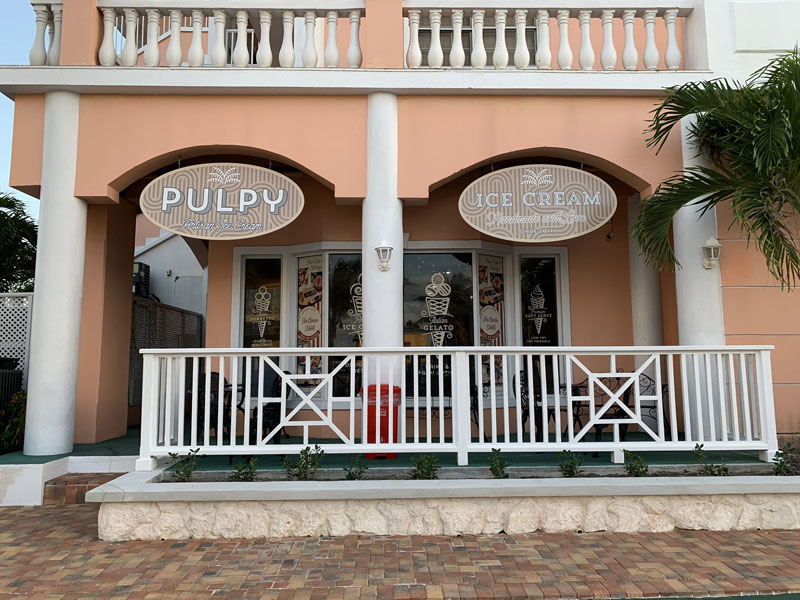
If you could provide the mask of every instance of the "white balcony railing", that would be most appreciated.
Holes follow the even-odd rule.
[[[582,70],[656,70],[664,68],[674,71],[682,67],[682,54],[677,35],[678,18],[691,14],[693,3],[685,0],[618,2],[611,0],[578,0],[557,2],[536,0],[486,0],[475,2],[460,0],[404,0],[404,9],[409,21],[409,41],[406,54],[407,67],[495,69],[549,69],[571,70],[576,64]],[[623,33],[622,52],[618,57],[615,28]],[[665,39],[663,57],[656,42],[662,33]],[[600,51],[596,52],[592,37],[603,38]],[[578,30],[577,47],[570,38],[571,29]],[[551,50],[551,38],[558,39],[556,57]]]
[[[766,458],[777,449],[769,347],[730,347],[584,348],[491,348],[313,349],[228,350],[194,349],[177,351],[145,350],[140,469],[153,468],[154,458],[199,448],[201,454],[242,455],[298,453],[306,445],[318,443],[329,453],[402,452],[457,452],[460,465],[467,463],[469,453],[499,448],[516,452],[609,451],[618,460],[623,450],[692,450],[697,442],[712,450],[757,450]],[[363,410],[361,388],[386,386],[384,410]],[[383,430],[379,441],[361,432]]]

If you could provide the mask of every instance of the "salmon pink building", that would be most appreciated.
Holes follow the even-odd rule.
[[[630,232],[640,202],[664,180],[699,158],[679,132],[657,153],[645,145],[647,120],[667,87],[720,76],[742,79],[776,53],[798,43],[799,3],[734,0],[236,0],[43,0],[32,4],[36,27],[28,66],[0,68],[0,90],[15,101],[11,186],[41,199],[24,452],[32,456],[70,453],[75,443],[101,443],[140,425],[139,471],[151,469],[170,452],[229,455],[290,454],[318,442],[330,453],[452,453],[460,464],[493,447],[516,452],[605,451],[618,463],[624,451],[743,450],[770,460],[780,435],[800,432],[798,297],[781,290],[723,207],[700,216],[692,207],[680,211],[671,233],[681,268],[659,273],[647,264]],[[203,334],[196,346],[144,349],[141,370],[130,370],[133,248],[161,230],[179,235],[206,273]]]

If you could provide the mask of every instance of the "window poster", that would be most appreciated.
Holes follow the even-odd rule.
[[[522,323],[522,330],[523,346],[559,346],[557,284],[556,261],[555,257],[528,257],[520,259]]]
[[[504,330],[505,326],[504,313],[504,285],[503,258],[489,255],[478,255],[478,283],[479,305],[480,346],[505,346]]]
[[[297,293],[298,303],[297,326],[297,348],[313,348],[322,346],[322,312],[323,290],[323,255],[314,255],[298,258],[298,280]],[[310,367],[306,368],[304,356],[298,359],[298,373],[322,373],[321,356],[312,356]]]
[[[243,346],[247,348],[274,348],[280,346],[280,305],[281,289],[280,285],[281,269],[281,260],[277,258],[266,258],[264,259],[246,259],[245,265],[244,315],[243,334]]]

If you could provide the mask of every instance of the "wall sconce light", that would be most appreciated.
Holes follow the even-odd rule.
[[[378,258],[378,264],[379,270],[384,271],[389,271],[389,263],[393,248],[384,240],[375,248]]]
[[[703,267],[706,269],[713,269],[718,264],[720,257],[722,245],[720,243],[716,238],[712,236],[705,243],[703,247],[703,253],[704,257],[703,262]]]

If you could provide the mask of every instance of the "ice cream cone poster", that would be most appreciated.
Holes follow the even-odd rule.
[[[297,326],[297,347],[321,347],[322,321],[323,282],[323,255],[318,255],[298,258],[298,303]],[[319,357],[312,357],[310,373],[320,372],[320,362]],[[305,372],[305,359],[301,357],[298,361],[298,372]]]
[[[523,317],[523,344],[527,346],[549,346],[558,345],[557,293],[556,280],[556,262],[554,257],[537,257],[533,258],[523,258],[520,263]]]
[[[280,325],[280,287],[265,283],[246,290],[245,323],[245,346],[250,347],[275,347],[279,345]]]
[[[424,329],[431,340],[431,346],[443,346],[445,341],[453,338],[453,326],[449,321],[450,314],[449,310],[452,288],[447,282],[444,273],[438,272],[432,275],[430,283],[425,287],[425,307],[420,314],[426,321]]]
[[[504,346],[504,285],[503,258],[486,255],[478,255],[478,275],[479,283],[478,287],[480,310],[480,345],[485,346]]]
[[[348,309],[347,314],[355,322],[356,328],[356,333],[358,340],[358,346],[363,346],[363,292],[362,275],[359,274],[357,282],[350,286],[350,296],[352,307]]]

